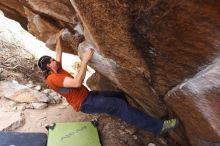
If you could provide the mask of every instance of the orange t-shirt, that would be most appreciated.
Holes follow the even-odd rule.
[[[65,97],[70,105],[74,108],[75,111],[79,111],[80,109],[81,104],[84,99],[88,94],[89,93],[88,89],[84,86],[83,85],[79,88],[71,88],[63,87],[64,78],[67,77],[72,77],[68,72],[62,69],[60,69],[58,73],[52,73],[48,76],[46,80],[49,87],[54,90],[58,93]]]

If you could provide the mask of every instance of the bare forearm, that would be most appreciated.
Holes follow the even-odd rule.
[[[79,71],[75,77],[75,79],[80,86],[81,86],[85,78],[87,67],[87,62],[83,62],[82,60],[81,66]]]
[[[61,45],[60,38],[57,39],[56,50],[56,60],[59,62],[61,62],[62,56],[62,52]]]
[[[76,88],[81,87],[83,82],[85,78],[87,67],[88,62],[91,58],[93,54],[94,50],[93,49],[89,49],[88,51],[83,54],[81,59],[82,61],[79,72],[77,74],[74,78],[68,77],[65,78],[63,84],[64,87],[71,87]]]

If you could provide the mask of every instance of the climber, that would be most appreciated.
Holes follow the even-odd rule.
[[[38,66],[44,74],[47,85],[61,95],[66,98],[69,103],[74,109],[76,111],[80,111],[86,113],[104,113],[121,118],[124,121],[139,128],[157,135],[163,133],[167,132],[167,131],[176,127],[178,123],[178,119],[170,119],[165,121],[152,117],[141,111],[131,106],[126,102],[125,97],[121,92],[107,91],[89,91],[83,84],[86,72],[88,62],[92,58],[94,51],[93,47],[89,49],[84,53],[82,54],[81,59],[81,66],[79,71],[74,78],[70,73],[69,73],[63,69],[61,64],[62,60],[62,56],[61,41],[60,37],[63,31],[62,29],[58,34],[56,38],[57,42],[56,47],[56,60],[49,56],[42,56],[38,61]]]

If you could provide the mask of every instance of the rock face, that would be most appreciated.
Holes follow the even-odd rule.
[[[218,58],[212,64],[202,71],[197,74],[192,78],[179,85],[167,93],[166,98],[165,97],[167,103],[172,109],[180,118],[183,123],[192,145],[206,145],[205,141],[212,142],[216,142],[220,143],[220,124],[219,126],[220,120],[220,110],[219,106],[220,102],[219,96],[220,92],[220,58]]]
[[[1,112],[0,110],[1,118],[0,116],[1,124],[0,131],[12,131],[18,128],[23,126],[25,123],[25,119],[23,113],[11,112]]]
[[[91,46],[95,47],[95,53],[90,64],[93,68],[110,81],[118,88],[126,93],[130,96],[147,112],[152,115],[161,117],[168,115],[168,110],[175,114],[180,118],[186,133],[181,129],[178,135],[187,135],[191,145],[211,145],[220,142],[219,133],[219,109],[217,105],[219,101],[217,97],[220,86],[218,78],[219,62],[217,58],[220,53],[220,6],[217,1],[211,0],[206,0],[202,1],[198,0],[191,1],[171,0],[151,0],[145,1],[139,0],[135,1],[123,0],[66,0],[62,1],[54,0],[25,0],[15,0],[18,5],[11,4],[7,1],[0,1],[0,8],[7,14],[9,6],[12,12],[22,9],[22,13],[15,13],[20,17],[25,18],[28,22],[28,27],[29,31],[48,44],[52,49],[55,44],[54,35],[62,28],[67,28],[65,37],[63,37],[62,45],[65,51],[73,54],[77,54],[77,47],[83,38],[76,28],[78,26],[82,26],[84,33],[85,42],[80,45],[79,52]],[[97,77],[101,81],[103,78]],[[178,140],[180,144],[182,140]]]
[[[117,90],[116,85],[115,85],[108,79],[103,76],[97,72],[96,72],[88,79],[86,84],[93,90],[103,90],[103,91],[107,90],[111,90],[115,91]]]
[[[19,2],[17,1],[19,0],[13,0],[13,2],[11,1],[5,0],[1,0],[0,5],[0,10],[4,11],[5,16],[15,20],[19,22],[21,23],[19,24],[21,24],[23,28],[27,28],[27,26],[28,22],[26,17],[25,12],[23,5]]]
[[[0,97],[3,97],[12,101],[16,103],[23,103],[26,105],[20,109],[24,109],[26,108],[35,109],[43,109],[47,107],[49,103],[50,104],[54,104],[61,103],[62,99],[63,98],[54,91],[50,89],[47,89],[42,92],[38,92],[41,90],[41,86],[39,85],[35,86],[32,84],[28,84],[26,85],[20,84],[14,81],[15,82],[9,81],[0,81]],[[14,106],[15,109],[18,109],[16,108],[18,107]]]
[[[33,90],[24,85],[19,84],[17,83],[13,83],[9,81],[1,81],[0,84],[0,96],[3,97],[7,98],[16,102],[24,102],[28,103],[35,102],[49,102],[49,98],[45,95],[42,93],[35,90]]]

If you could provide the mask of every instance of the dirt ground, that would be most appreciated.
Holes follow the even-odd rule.
[[[87,121],[98,120],[98,129],[100,137],[101,142],[103,146],[146,146],[150,144],[148,143],[153,143],[157,145],[167,145],[167,141],[161,137],[155,137],[142,131],[138,130],[116,118],[103,114],[90,115],[79,112],[75,112],[65,99],[62,99],[62,102],[60,104],[50,105],[47,108],[39,110],[33,109],[22,109],[25,116],[25,125],[20,128],[13,130],[19,132],[40,132],[47,133],[45,126],[52,123],[57,122],[66,122],[83,121]],[[0,81],[7,80],[13,80],[17,81],[22,84],[26,84],[32,82],[36,85],[41,85],[42,89],[46,89],[45,82],[44,84],[43,77],[39,74],[41,74],[37,68],[36,63],[32,55],[27,52],[23,50],[14,48],[12,49],[4,48],[0,48]],[[13,108],[11,101],[10,101],[2,97],[0,99],[0,111],[18,111],[20,108]],[[16,103],[16,106],[19,107],[23,103]]]

